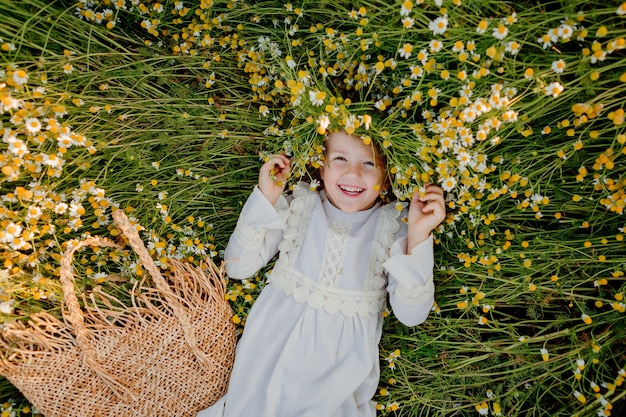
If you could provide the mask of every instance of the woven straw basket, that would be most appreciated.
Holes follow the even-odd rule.
[[[164,277],[154,263],[135,229],[121,210],[114,210],[113,215],[118,227],[127,238],[145,268],[151,276],[154,288],[142,284],[132,292],[133,307],[124,306],[112,297],[101,292],[93,294],[81,310],[75,293],[71,263],[75,251],[86,245],[116,247],[116,243],[100,237],[89,238],[66,252],[61,262],[61,279],[65,298],[64,323],[44,312],[33,315],[28,323],[15,322],[5,325],[0,336],[0,370],[45,417],[195,416],[198,411],[211,405],[225,393],[233,362],[236,337],[231,308],[224,298],[223,270],[211,263],[208,272],[175,260]]]

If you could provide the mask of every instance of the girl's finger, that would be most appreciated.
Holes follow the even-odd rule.
[[[419,201],[425,202],[434,201],[440,201],[444,204],[445,204],[441,194],[437,193],[433,193],[429,192],[429,193],[419,197]]]
[[[287,168],[290,164],[290,160],[284,156],[280,157],[277,157],[272,160],[274,167],[277,167],[282,169]]]
[[[440,195],[444,195],[444,192],[442,188],[435,185],[429,184],[428,183],[425,187],[426,194],[427,193],[435,193]]]
[[[423,206],[422,211],[425,212],[430,213],[434,213],[443,212],[444,210],[442,205],[435,201],[431,202]]]

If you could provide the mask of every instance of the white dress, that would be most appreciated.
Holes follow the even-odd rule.
[[[401,221],[402,213],[393,205],[376,205],[370,209],[354,213],[346,213],[330,204],[323,191],[312,192],[305,183],[294,190],[290,203],[283,195],[273,207],[256,187],[244,206],[236,227],[225,251],[226,269],[229,277],[242,279],[253,275],[280,251],[280,255],[267,279],[267,283],[250,311],[242,337],[237,346],[235,362],[227,394],[213,406],[199,413],[198,417],[368,417],[377,415],[372,399],[377,389],[380,374],[378,345],[382,330],[382,313],[388,298],[396,318],[410,327],[426,320],[434,300],[432,236],[417,246],[406,256],[406,225]]]

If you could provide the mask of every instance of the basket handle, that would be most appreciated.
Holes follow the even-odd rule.
[[[95,357],[95,352],[90,343],[90,338],[88,330],[84,322],[84,316],[76,295],[72,269],[73,253],[87,245],[103,247],[111,247],[120,248],[120,245],[108,239],[100,237],[90,237],[67,249],[61,260],[60,267],[60,279],[65,302],[68,312],[63,311],[63,315],[73,328],[76,338],[76,342],[81,353],[84,365],[93,370],[103,381],[107,386],[121,398],[129,397],[133,399],[138,395],[132,389],[119,382],[115,376],[108,373],[100,366]]]
[[[156,287],[164,296],[182,328],[186,343],[191,351],[200,363],[204,366],[209,365],[209,360],[203,351],[198,348],[197,344],[197,340],[193,331],[190,320],[183,306],[176,297],[146,248],[137,231],[130,223],[128,218],[121,209],[112,209],[112,216],[117,226],[125,237],[127,237],[131,246],[139,258],[142,264],[151,276]]]
[[[86,239],[66,250],[60,262],[60,277],[67,313],[63,310],[63,316],[70,324],[74,330],[78,347],[82,354],[83,363],[97,374],[118,397],[135,399],[138,395],[135,391],[122,383],[113,375],[106,372],[97,361],[95,357],[95,352],[90,342],[90,335],[84,321],[84,316],[76,295],[72,267],[73,256],[76,251],[86,246],[93,246],[117,248],[122,248],[122,246],[106,238],[94,236]],[[174,294],[141,240],[137,231],[131,224],[127,216],[120,209],[113,209],[112,214],[118,228],[128,239],[131,246],[138,256],[143,265],[150,274],[156,287],[163,295],[180,324],[182,328],[186,342],[191,351],[203,366],[209,365],[209,359],[197,346],[197,341],[188,316],[184,308]]]

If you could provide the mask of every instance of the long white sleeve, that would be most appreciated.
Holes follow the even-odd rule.
[[[434,264],[433,241],[432,235],[430,237],[413,248],[410,254],[405,254],[406,242],[406,237],[395,242],[390,251],[390,257],[383,265],[388,274],[388,281],[387,290],[389,294],[390,302],[394,315],[404,324],[408,326],[414,326],[423,322],[427,317],[432,307],[434,300],[434,293],[433,270]]]
[[[225,250],[224,258],[227,275],[232,278],[239,279],[247,278],[253,275],[270,261],[276,255],[278,246],[283,237],[283,233],[287,226],[286,222],[289,210],[289,206],[286,198],[282,195],[273,207],[259,189],[255,187],[252,193],[244,205],[236,226]]]

